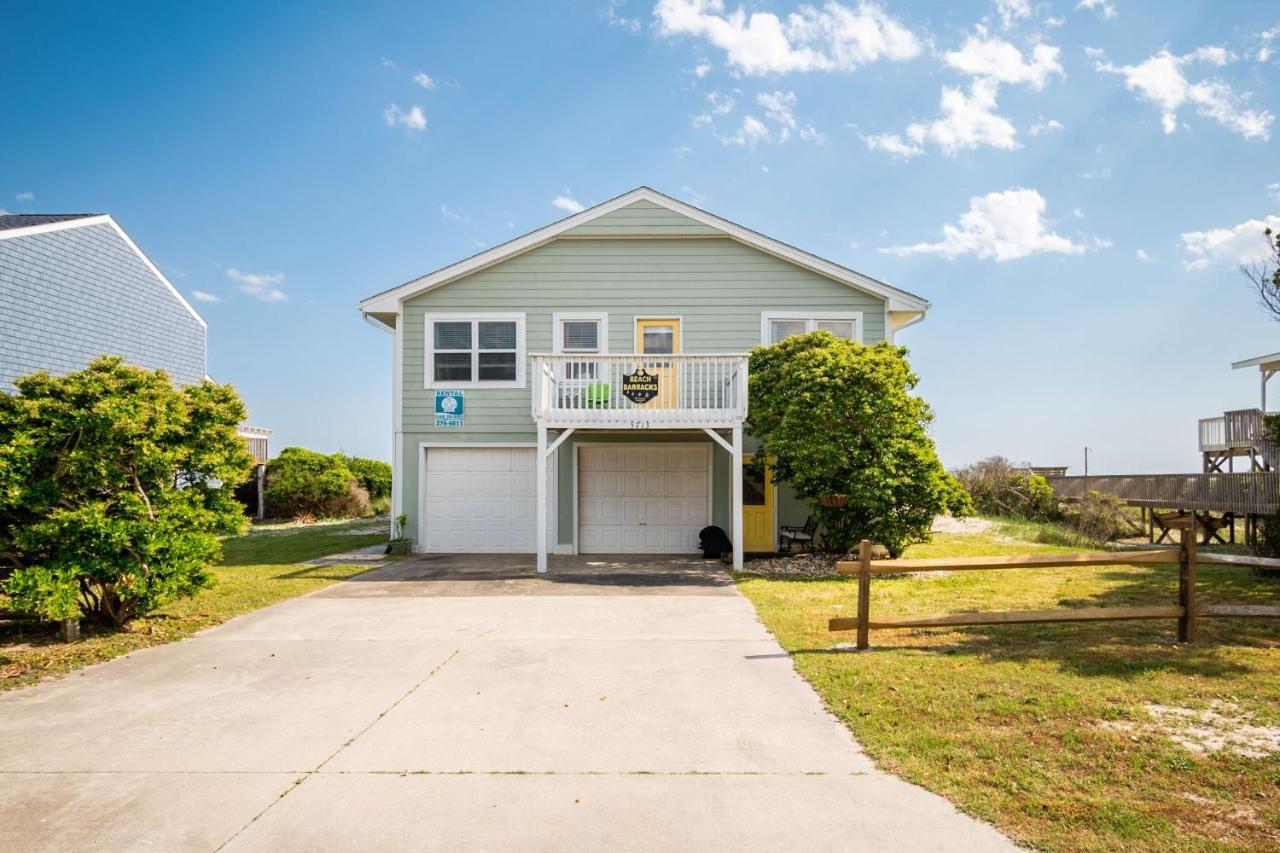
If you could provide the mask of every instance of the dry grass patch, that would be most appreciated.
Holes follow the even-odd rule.
[[[740,588],[794,659],[797,667],[882,766],[951,799],[969,813],[987,819],[1021,842],[1050,850],[1262,850],[1280,846],[1280,753],[1262,745],[1259,734],[1280,725],[1280,624],[1274,620],[1203,620],[1199,645],[1177,646],[1172,621],[980,627],[873,632],[870,652],[841,651],[851,637],[826,631],[827,618],[855,611],[856,580],[739,577]],[[872,586],[872,612],[905,615],[964,610],[1037,609],[1078,606],[1133,606],[1176,602],[1177,571],[1164,567],[1116,567],[1085,570],[1015,570],[875,579]],[[1239,569],[1201,567],[1202,602],[1275,603],[1280,600],[1280,582]],[[1009,541],[1007,529],[977,535],[939,534],[933,543],[910,549],[909,557],[974,556],[1073,549]],[[1225,747],[1188,749],[1193,730],[1209,726]]]

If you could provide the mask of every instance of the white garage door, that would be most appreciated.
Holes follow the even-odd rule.
[[[433,448],[426,448],[421,549],[435,553],[488,553],[503,552],[530,553],[535,550],[535,450],[531,448]],[[549,476],[548,501],[549,544],[554,542],[555,477]]]
[[[596,446],[582,444],[579,450],[579,553],[689,553],[697,551],[698,532],[709,523],[710,455],[708,445],[664,445]]]

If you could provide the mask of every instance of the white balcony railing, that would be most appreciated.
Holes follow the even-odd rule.
[[[729,428],[743,424],[747,409],[747,358],[746,354],[678,355],[621,354],[613,355],[533,355],[533,418],[550,427],[590,427],[624,429],[670,428]]]
[[[1258,409],[1244,409],[1225,412],[1223,416],[1199,419],[1199,445],[1201,451],[1224,451],[1232,449],[1257,449],[1267,443],[1264,425],[1264,413]]]

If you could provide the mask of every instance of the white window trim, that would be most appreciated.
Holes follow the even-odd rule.
[[[448,313],[429,313],[424,315],[424,389],[515,388],[526,388],[526,369],[527,353],[525,335],[525,314],[506,312],[452,312]],[[478,375],[477,358],[473,363],[473,379],[468,381],[434,381],[434,342],[433,323],[450,321],[471,321],[475,322],[504,321],[516,323],[516,378],[512,380],[479,380]],[[478,352],[478,339],[473,338],[473,353]]]
[[[760,334],[761,345],[767,346],[771,345],[770,325],[773,320],[806,320],[808,333],[815,330],[817,321],[854,321],[854,340],[860,343],[864,343],[864,331],[863,312],[846,312],[815,309],[803,311],[770,311],[761,313]]]
[[[609,335],[608,312],[570,311],[552,313],[552,330],[553,354],[564,354],[563,345],[562,324],[566,321],[597,321],[600,327],[599,338],[599,354],[607,354],[609,350]]]

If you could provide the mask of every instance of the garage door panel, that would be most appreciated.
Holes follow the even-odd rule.
[[[423,506],[424,515],[420,546],[424,551],[445,553],[532,552],[536,545],[535,529],[536,515],[535,450],[531,448],[427,448]],[[555,476],[549,468],[548,497],[549,509],[555,505]],[[548,542],[555,542],[554,513],[548,511]]]
[[[698,531],[709,523],[709,448],[705,446],[671,447],[658,446],[594,447],[582,445],[579,450],[579,551],[583,553],[687,553],[696,550]]]

